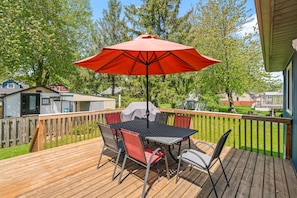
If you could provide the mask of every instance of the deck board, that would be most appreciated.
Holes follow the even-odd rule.
[[[111,177],[114,165],[112,161],[116,156],[113,152],[107,151],[103,155],[100,168],[96,168],[99,156],[103,143],[101,138],[94,139],[62,146],[38,152],[3,160],[0,161],[0,197],[8,198],[13,197],[107,197],[139,197],[142,191],[145,169],[131,161],[127,160],[122,183],[118,186],[118,176],[112,182]],[[261,197],[265,196],[274,197],[294,197],[297,193],[297,179],[290,161],[241,150],[225,147],[222,153],[222,161],[226,171],[228,179],[230,179],[230,187],[227,187],[221,168],[218,162],[211,170],[212,174],[219,196],[226,197]],[[170,180],[167,179],[165,171],[161,172],[159,183],[156,168],[153,166],[150,172],[146,192],[148,197],[214,197],[214,193],[207,173],[194,168],[190,171],[186,163],[182,166],[178,182],[176,184],[176,175],[177,163],[168,156]],[[199,144],[199,148],[207,153],[212,151],[206,147]],[[122,165],[122,156],[117,169],[117,173],[119,173]],[[160,161],[159,168],[163,170],[165,165],[164,161]],[[192,139],[192,144],[197,142]],[[187,148],[186,144],[181,148]]]

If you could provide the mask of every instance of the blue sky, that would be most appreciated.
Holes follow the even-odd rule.
[[[90,0],[91,6],[93,10],[93,19],[97,19],[102,17],[101,12],[102,14],[103,9],[107,9],[108,4],[108,0]],[[192,7],[196,4],[197,0],[181,0],[180,9],[180,14],[182,15],[188,11]],[[132,0],[134,1],[128,0],[123,0],[119,2],[121,2],[123,6],[125,5],[129,5],[132,3],[136,5],[141,5],[143,1],[139,0]],[[252,13],[255,13],[254,0],[247,0],[247,2],[246,7],[249,8],[247,9],[252,8]]]

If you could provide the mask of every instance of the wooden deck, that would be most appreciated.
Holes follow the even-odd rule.
[[[96,197],[140,197],[142,189],[145,169],[130,161],[127,165],[127,169],[124,173],[125,178],[119,186],[117,183],[118,176],[113,182],[111,179],[113,164],[110,159],[116,155],[108,151],[102,159],[105,163],[100,169],[96,169],[97,160],[103,143],[101,138],[94,139],[29,154],[0,161],[0,197]],[[268,157],[263,155],[241,150],[225,147],[222,154],[223,162],[228,178],[230,178],[230,187],[227,187],[220,166],[214,166],[212,170],[214,179],[219,196],[226,197],[296,197],[297,193],[297,178],[291,165],[290,161],[277,158]],[[177,164],[168,156],[169,162],[171,179],[167,180],[165,173],[161,173],[161,178],[159,183],[157,179],[156,167],[153,167],[149,177],[149,183],[147,186],[147,197],[214,197],[210,181],[207,174],[198,170],[193,169],[191,172],[188,168],[180,173],[181,178],[176,185],[175,179]],[[164,163],[160,162],[160,169],[164,167]],[[128,170],[133,171],[130,175]],[[183,169],[187,168],[184,164]],[[205,149],[205,147],[199,147]]]

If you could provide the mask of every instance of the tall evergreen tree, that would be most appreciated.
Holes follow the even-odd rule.
[[[191,26],[188,20],[191,10],[183,16],[179,16],[179,12],[180,0],[143,0],[143,3],[139,8],[132,4],[125,9],[125,14],[128,20],[131,25],[129,30],[133,36],[137,36],[141,34],[147,33],[155,35],[159,38],[162,39],[180,43],[186,45],[191,39],[189,33]],[[169,103],[174,107],[177,100],[182,100],[187,97],[189,89],[184,89],[184,87],[189,87],[192,80],[188,81],[178,75],[170,75],[166,76],[149,76],[149,86],[150,100],[156,105],[163,103]],[[146,82],[143,77],[138,77],[136,78],[129,78],[129,87],[134,87],[138,86],[139,91],[137,91],[139,100],[144,99],[145,97],[145,92]],[[182,78],[185,82],[180,82]]]
[[[121,3],[117,0],[108,0],[108,9],[103,9],[103,17],[97,20],[96,24],[97,26],[97,35],[93,37],[94,41],[95,41],[101,45],[96,47],[101,50],[104,46],[108,46],[120,43],[132,39],[127,34],[128,29],[127,28],[126,22],[123,16]],[[105,89],[111,87],[112,89],[112,95],[114,95],[115,87],[120,85],[121,81],[123,77],[119,75],[109,75],[99,74],[104,79],[101,83],[103,86],[100,88]]]

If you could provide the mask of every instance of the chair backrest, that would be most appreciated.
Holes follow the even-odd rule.
[[[109,125],[105,125],[100,123],[97,123],[99,128],[105,145],[110,148],[116,151],[120,150],[119,149],[117,141],[115,138],[114,134],[112,130]]]
[[[216,146],[211,159],[210,162],[210,163],[215,159],[219,157],[225,143],[228,137],[232,130],[230,129],[222,135],[219,140]]]
[[[191,121],[191,117],[190,116],[176,115],[174,117],[174,126],[185,128],[190,128]]]
[[[125,129],[121,129],[122,136],[126,152],[126,154],[130,157],[135,159],[145,164],[147,164],[147,161],[145,156],[144,149],[142,142],[139,136],[139,133],[131,131]]]
[[[111,113],[105,114],[106,123],[108,124],[112,124],[121,122],[121,118],[120,113],[116,112],[118,113]]]
[[[167,124],[168,118],[168,114],[164,113],[157,113],[155,119],[156,122],[163,124]]]

